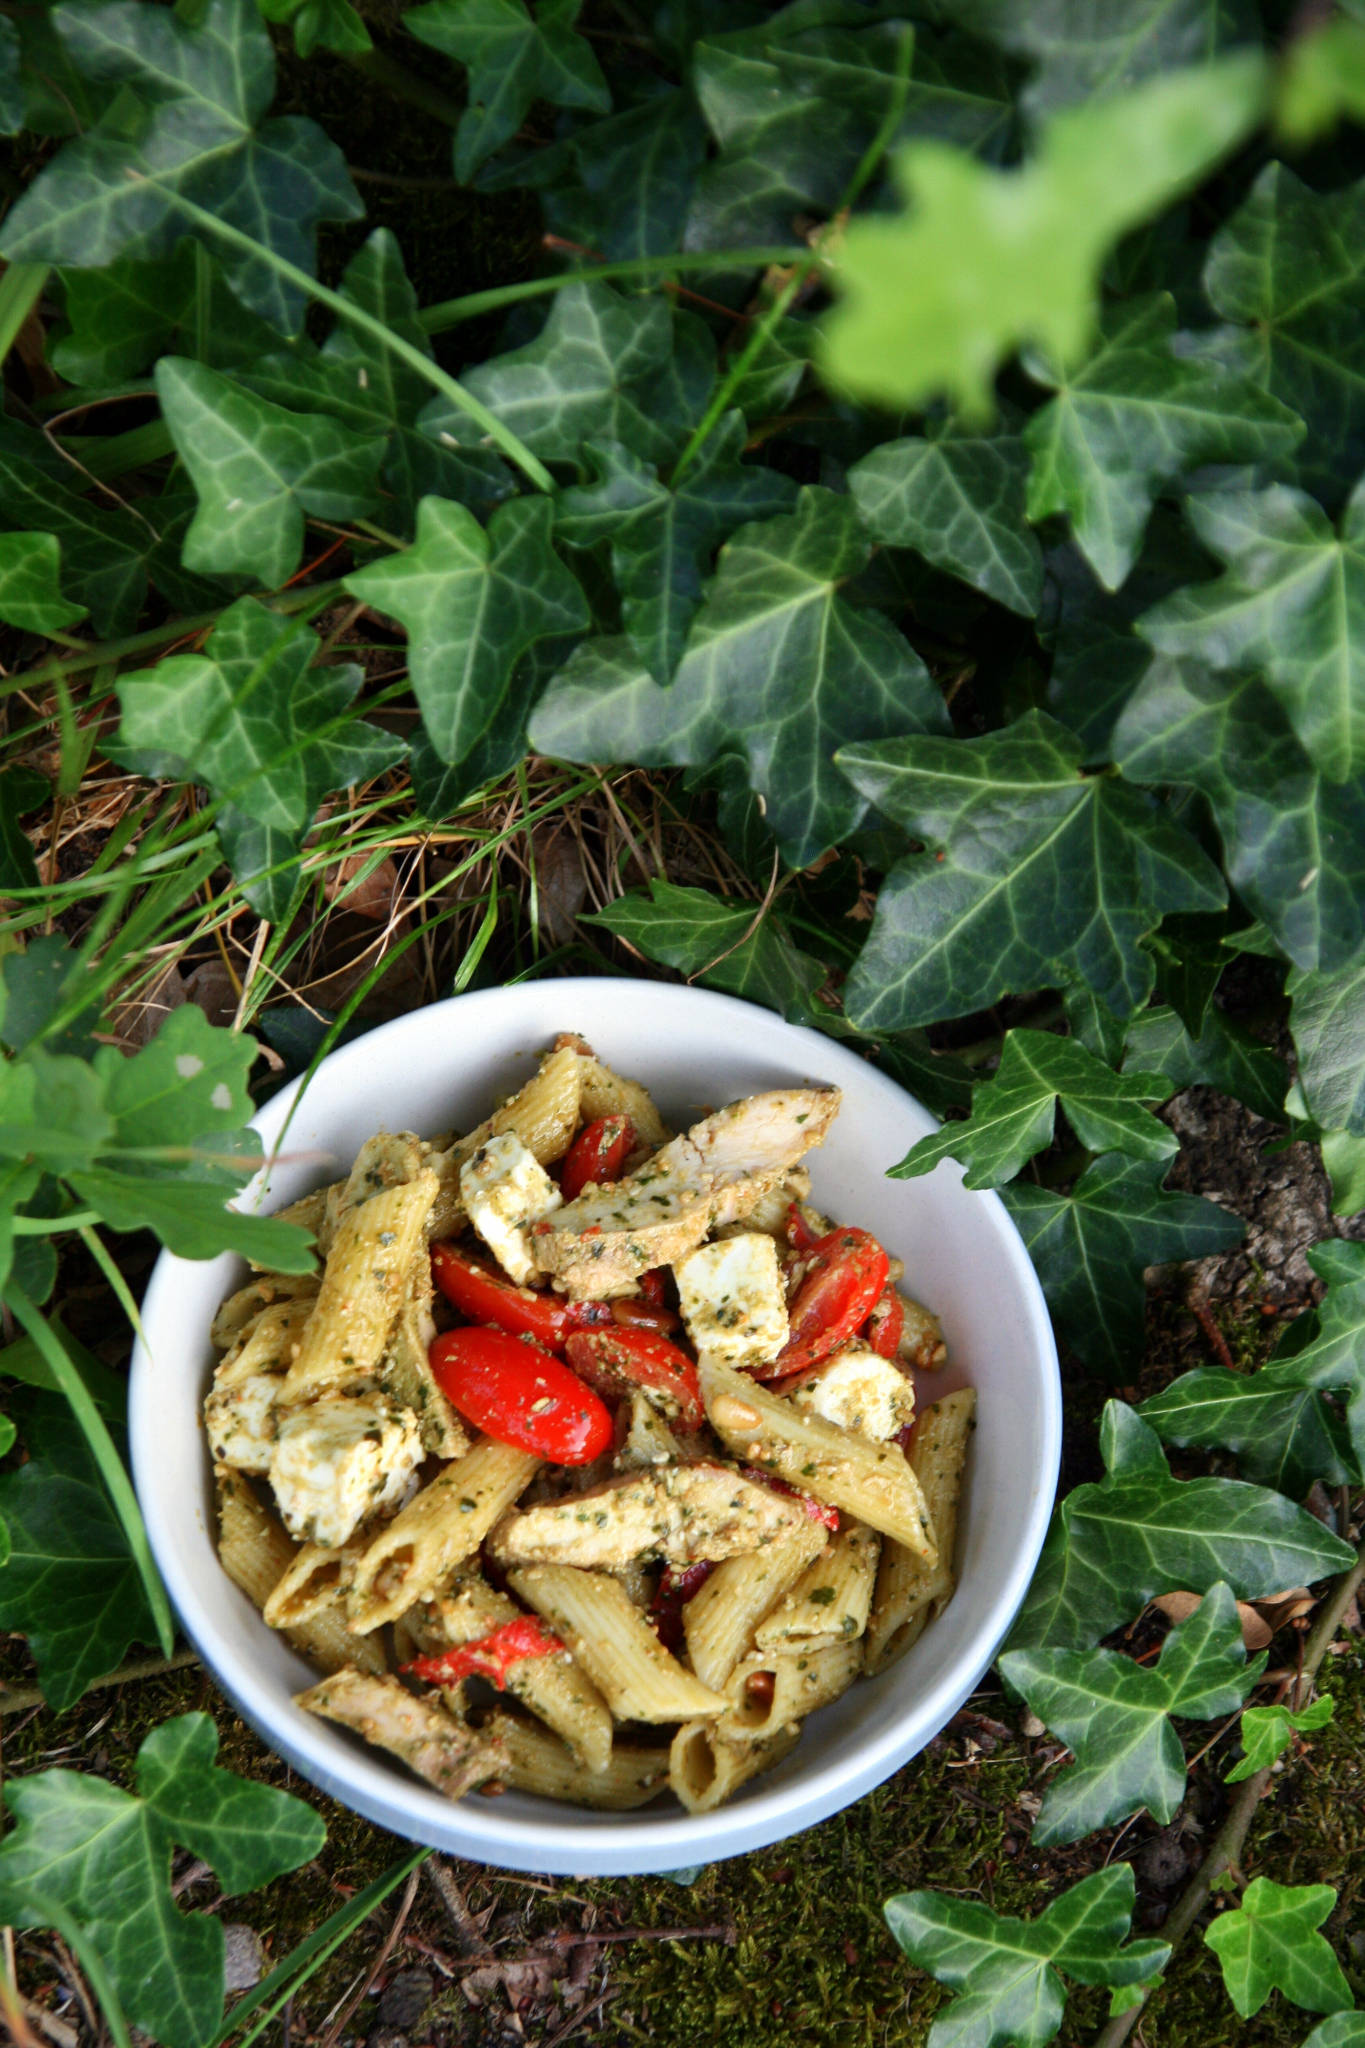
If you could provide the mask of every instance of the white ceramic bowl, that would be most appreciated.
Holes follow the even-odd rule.
[[[696,1817],[666,1803],[624,1815],[596,1814],[514,1793],[449,1802],[346,1732],[296,1709],[290,1696],[312,1681],[310,1672],[222,1572],[213,1544],[210,1464],[199,1414],[213,1359],[207,1328],[218,1303],[242,1278],[240,1261],[159,1259],[142,1311],[146,1338],[134,1354],[130,1406],[131,1462],[154,1554],[186,1632],[242,1716],[309,1781],[394,1833],[480,1862],[531,1871],[602,1876],[677,1869],[769,1845],[848,1805],[919,1751],[973,1691],[1022,1601],[1044,1537],[1059,1467],[1061,1407],[1056,1355],[1044,1299],[1020,1239],[998,1197],[964,1191],[956,1165],[904,1183],[882,1176],[936,1120],[889,1079],[827,1038],[724,995],[628,980],[570,979],[473,994],[426,1008],[377,1029],[324,1061],[289,1120],[282,1156],[241,1198],[274,1209],[345,1171],[362,1142],[380,1128],[468,1128],[526,1076],[558,1030],[579,1030],[609,1064],[646,1082],[676,1127],[704,1109],[755,1091],[808,1081],[838,1083],[844,1102],[827,1143],[810,1158],[815,1203],[838,1219],[871,1228],[906,1265],[906,1287],[941,1314],[952,1362],[943,1374],[921,1376],[922,1395],[972,1383],[980,1397],[958,1538],[959,1588],[949,1607],[898,1665],[811,1718],[794,1753],[720,1810]],[[269,1155],[295,1103],[297,1084],[274,1097],[255,1121]]]

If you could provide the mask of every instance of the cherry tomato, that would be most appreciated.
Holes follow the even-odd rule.
[[[790,1339],[776,1360],[756,1371],[755,1376],[764,1380],[788,1377],[823,1359],[854,1335],[864,1322],[886,1286],[890,1263],[885,1250],[868,1232],[842,1226],[816,1241],[809,1254],[809,1267],[790,1308]]]
[[[657,1267],[644,1271],[639,1277],[640,1299],[651,1307],[658,1309],[667,1308],[667,1276],[664,1268]]]
[[[572,1333],[565,1346],[571,1366],[598,1391],[614,1397],[638,1388],[661,1393],[676,1407],[678,1424],[686,1431],[700,1430],[706,1418],[695,1364],[682,1350],[650,1330],[616,1328]]]
[[[564,1159],[560,1183],[565,1202],[572,1202],[589,1182],[602,1183],[614,1181],[620,1177],[626,1158],[636,1143],[634,1128],[629,1118],[623,1115],[610,1115],[588,1123],[574,1140]]]
[[[505,1689],[510,1669],[525,1660],[552,1654],[566,1648],[561,1639],[545,1631],[537,1615],[522,1615],[498,1627],[480,1639],[436,1654],[418,1656],[400,1669],[430,1683],[449,1687],[474,1674],[490,1680],[500,1691]]]
[[[611,1304],[600,1302],[570,1302],[552,1294],[514,1285],[483,1261],[444,1241],[431,1246],[433,1278],[445,1297],[472,1322],[501,1330],[513,1336],[529,1336],[547,1349],[560,1350],[569,1331],[611,1321]]]
[[[904,1305],[894,1287],[887,1286],[874,1306],[868,1320],[866,1336],[870,1348],[886,1359],[893,1360],[897,1357],[905,1326]]]
[[[647,1617],[664,1647],[678,1654],[686,1647],[682,1609],[716,1569],[716,1562],[703,1560],[687,1566],[665,1568],[647,1613]]]
[[[563,1363],[530,1342],[490,1328],[460,1328],[437,1336],[429,1352],[431,1367],[438,1384],[459,1413],[490,1437],[565,1466],[588,1464],[610,1447],[613,1436],[613,1417],[597,1395]]]
[[[809,1255],[821,1241],[807,1223],[799,1205],[794,1202],[789,1205],[786,1215],[786,1226],[788,1242],[795,1251],[803,1256]]]

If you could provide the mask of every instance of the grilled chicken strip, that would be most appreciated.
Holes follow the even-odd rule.
[[[640,1557],[658,1556],[675,1565],[721,1560],[786,1537],[806,1526],[807,1508],[800,1498],[782,1495],[717,1462],[661,1467],[520,1512],[513,1510],[494,1528],[489,1539],[492,1556],[502,1565],[563,1564],[591,1570],[621,1571]]]
[[[822,1143],[840,1104],[840,1090],[829,1087],[777,1090],[748,1097],[713,1114],[662,1147],[637,1172],[612,1185],[591,1188],[532,1228],[532,1251],[538,1267],[553,1276],[556,1287],[576,1298],[596,1299],[630,1292],[642,1271],[676,1262],[702,1242],[711,1229],[738,1221],[809,1150]]]

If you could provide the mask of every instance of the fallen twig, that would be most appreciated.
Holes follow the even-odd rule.
[[[196,1664],[200,1661],[196,1651],[187,1647],[166,1658],[147,1658],[132,1660],[105,1676],[91,1681],[86,1691],[98,1690],[124,1683],[161,1675]],[[34,1707],[44,1707],[48,1703],[39,1687],[8,1688],[0,1692],[0,1716],[7,1716]]]
[[[421,1868],[420,1864],[409,1876],[402,1899],[389,1930],[370,1968],[334,2020],[319,2048],[335,2048],[347,2023],[378,1977],[399,1939],[415,1899]]]

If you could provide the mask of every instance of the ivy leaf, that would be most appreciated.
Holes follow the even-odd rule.
[[[1259,1486],[1213,1477],[1179,1481],[1172,1478],[1154,1430],[1129,1407],[1110,1400],[1101,1420],[1100,1447],[1108,1476],[1074,1489],[1062,1500],[1045,1543],[1037,1571],[1010,1638],[1011,1648],[1089,1648],[1158,1594],[1226,1579],[1236,1599],[1255,1600],[1349,1567],[1355,1552],[1296,1504]]]
[[[605,284],[592,282],[565,286],[556,293],[545,326],[532,342],[478,365],[463,375],[465,389],[485,404],[536,455],[577,465],[585,441],[620,440],[646,461],[665,462],[676,452],[681,430],[703,407],[714,375],[714,350],[702,325],[674,314],[661,296],[625,298]],[[424,409],[420,425],[442,445],[451,448],[481,447],[484,430],[439,396]]]
[[[229,288],[221,268],[186,238],[165,258],[143,261],[125,257],[98,269],[69,269],[62,277],[66,330],[50,348],[52,365],[69,383],[98,389],[121,386],[144,373],[161,354],[187,354],[216,368],[227,368],[247,362],[278,345],[278,334],[267,322],[247,312]]]
[[[1324,776],[1337,783],[1357,774],[1365,758],[1365,485],[1362,481],[1349,500],[1336,537],[1319,505],[1302,492],[1278,485],[1262,492],[1218,492],[1187,499],[1186,513],[1200,541],[1229,565],[1226,576],[1178,592],[1142,616],[1137,628],[1156,649],[1172,657],[1190,657],[1213,668],[1250,670],[1261,675],[1282,704],[1306,752]]]
[[[432,0],[404,14],[404,27],[423,42],[468,66],[468,108],[460,120],[455,143],[455,172],[458,182],[467,184],[480,164],[518,131],[534,101],[603,114],[611,110],[611,95],[590,44],[573,29],[582,0],[538,0],[534,15],[523,0]]]
[[[1125,1944],[1130,1931],[1136,1888],[1131,1864],[1117,1863],[1101,1869],[1058,1895],[1031,1921],[1003,1915],[976,1901],[921,1891],[896,1894],[885,1903],[885,1915],[894,1938],[915,1964],[959,1994],[929,2030],[929,2048],[996,2048],[996,2044],[1016,2044],[1016,2048],[1042,2048],[1059,2032],[1065,2005],[1064,1975],[1079,1983],[1119,1986],[1148,1983],[1166,1965],[1170,1945],[1149,1939]]]
[[[1303,423],[1277,400],[1217,364],[1188,361],[1171,352],[1177,317],[1174,299],[1162,292],[1106,309],[1100,316],[1098,349],[1070,378],[1034,357],[1029,372],[1058,393],[1028,421],[1023,437],[1031,459],[1027,516],[1035,522],[1056,513],[1068,516],[1077,545],[1107,590],[1121,585],[1136,562],[1151,507],[1165,486],[1202,463],[1281,462],[1303,437]]]
[[[352,56],[372,50],[373,44],[363,19],[347,0],[257,0],[262,12],[270,21],[290,23],[293,28],[295,51],[300,58],[306,59],[319,47],[344,56]]]
[[[490,726],[507,694],[516,663],[539,640],[586,630],[591,618],[580,585],[555,554],[551,542],[552,509],[547,499],[517,499],[495,510],[486,531],[464,506],[429,497],[418,508],[417,541],[408,550],[375,561],[345,578],[345,587],[363,602],[397,619],[409,633],[409,674],[431,743],[443,761],[460,763]]]
[[[80,982],[88,972],[61,937],[56,934],[31,938],[24,951],[0,957],[0,1038],[11,1052],[18,1053],[41,1038],[50,1050],[88,1059],[96,1048],[91,1032],[98,1026],[101,1005],[98,996],[79,1008],[78,1013],[59,1034],[51,1031],[52,1020],[77,995]]]
[[[1010,435],[982,436],[951,424],[931,424],[924,438],[910,437],[881,444],[849,470],[849,488],[872,538],[887,545],[912,548],[926,559],[1014,611],[1031,618],[1038,610],[1044,582],[1040,546],[1026,524],[1024,495],[1027,462],[1020,439]]]
[[[36,888],[40,883],[32,846],[20,821],[51,799],[51,787],[46,778],[19,764],[0,772],[0,889]]]
[[[970,417],[990,415],[994,373],[1016,348],[1031,342],[1061,366],[1076,362],[1091,338],[1101,266],[1119,235],[1160,211],[1209,172],[1260,119],[1266,88],[1265,63],[1257,51],[1149,80],[1123,96],[1053,115],[1043,130],[1036,154],[1020,169],[1000,172],[944,145],[919,141],[897,152],[892,165],[907,212],[860,216],[848,228],[833,279],[843,296],[823,327],[825,372],[835,383],[876,404],[913,409],[945,393]]]
[[[85,616],[85,607],[64,597],[60,587],[61,563],[59,541],[54,534],[43,532],[0,533],[0,621],[24,631],[46,636],[73,625]]]
[[[977,740],[919,738],[840,746],[837,763],[862,795],[929,847],[895,866],[880,891],[873,930],[848,982],[847,1011],[862,1028],[924,1024],[986,1007],[1004,994],[1080,981],[1119,1014],[1128,1015],[1148,997],[1155,976],[1150,956],[1138,943],[1167,910],[1215,910],[1224,901],[1221,880],[1192,839],[1149,799],[1113,776],[1084,777],[1082,743],[1045,714],[1031,710],[1006,729]]]
[[[1056,1108],[1059,1100],[1078,1139],[1094,1152],[1117,1151],[1147,1159],[1169,1159],[1179,1147],[1176,1136],[1140,1105],[1168,1093],[1160,1073],[1119,1075],[1077,1041],[1046,1032],[1015,1029],[1006,1034],[997,1073],[974,1092],[971,1117],[916,1142],[900,1165],[889,1169],[891,1178],[911,1178],[931,1171],[945,1157],[965,1162],[964,1186],[973,1189],[998,1186],[1018,1174],[1025,1162],[1052,1142]]]
[[[1113,757],[1132,781],[1190,785],[1208,798],[1221,836],[1227,877],[1253,914],[1263,920],[1296,967],[1331,971],[1355,959],[1365,938],[1365,797],[1357,783],[1329,784],[1314,767],[1291,730],[1279,704],[1259,678],[1218,676],[1191,662],[1155,662],[1118,719],[1112,739]]]
[[[1184,1374],[1142,1404],[1139,1412],[1165,1442],[1184,1447],[1223,1447],[1236,1452],[1243,1475],[1302,1502],[1315,1480],[1332,1485],[1359,1483],[1360,1471],[1345,1427],[1312,1385],[1305,1385],[1296,1360],[1273,1361],[1247,1375],[1209,1366]]]
[[[319,1816],[294,1796],[241,1778],[215,1764],[219,1735],[207,1713],[180,1714],[153,1731],[140,1746],[135,1769],[136,1794],[84,1773],[55,1769],[8,1781],[5,1795],[17,1822],[0,1850],[0,1893],[6,1918],[18,1926],[44,1926],[41,1897],[65,1905],[101,1955],[130,2020],[159,2039],[192,2048],[206,2048],[223,2019],[225,1942],[222,1927],[210,1914],[180,1912],[168,1885],[172,1849],[178,1842],[212,1867],[226,1895],[254,1889],[316,1856],[326,1832]]]
[[[1244,1709],[1240,1726],[1240,1735],[1244,1756],[1225,1777],[1224,1783],[1240,1782],[1271,1766],[1289,1746],[1295,1734],[1318,1731],[1331,1722],[1335,1702],[1330,1694],[1323,1694],[1297,1713],[1282,1702],[1263,1707]]]
[[[1351,2009],[1354,1997],[1328,1942],[1316,1930],[1337,1905],[1337,1890],[1329,1885],[1285,1886],[1260,1876],[1247,1885],[1238,1908],[1221,1913],[1204,1932],[1203,1941],[1218,1957],[1228,1995],[1241,2018],[1258,2012],[1274,1989],[1306,2010],[1329,2013]]]
[[[1294,461],[1299,479],[1332,508],[1341,500],[1343,478],[1354,478],[1365,464],[1365,179],[1323,194],[1313,191],[1281,163],[1271,163],[1261,172],[1243,205],[1210,241],[1203,287],[1214,309],[1232,325],[1216,332],[1205,345],[1232,369],[1252,378],[1304,420],[1308,431]]]
[[[705,889],[682,887],[657,878],[649,883],[649,897],[634,891],[582,921],[601,927],[653,959],[703,983],[769,1007],[791,1021],[811,1022],[814,994],[827,977],[823,964],[794,945],[779,920],[770,913],[759,916],[755,904],[728,902]]]
[[[671,253],[681,247],[693,182],[705,152],[705,130],[689,91],[675,89],[657,93],[608,119],[587,124],[572,137],[570,152],[591,213],[592,245],[611,261]]]
[[[1365,2048],[1365,2012],[1350,2011],[1340,2013],[1322,2022],[1302,2044],[1302,2048]]]
[[[1074,1753],[1075,1761],[1052,1780],[1031,1832],[1034,1845],[1075,1841],[1144,1808],[1163,1824],[1172,1820],[1187,1784],[1185,1755],[1171,1717],[1208,1720],[1235,1713],[1267,1662],[1264,1653],[1248,1663],[1235,1599],[1226,1584],[1219,1581],[1205,1595],[1191,1616],[1168,1633],[1155,1666],[1145,1668],[1123,1653],[1106,1650],[1078,1651],[1046,1647],[1010,1652],[1000,1660],[1000,1672],[1050,1730]]]
[[[1061,106],[1093,98],[1104,98],[1158,72],[1205,61],[1224,47],[1256,38],[1260,24],[1244,0],[1108,0],[1098,11],[1085,0],[967,0],[961,19],[1034,67],[1023,100],[1034,119]]]
[[[65,145],[34,180],[5,220],[0,249],[6,259],[87,268],[105,266],[125,254],[143,259],[168,256],[187,230],[183,199],[263,246],[261,257],[220,242],[214,252],[240,301],[278,329],[292,334],[301,323],[306,298],[268,259],[272,254],[312,273],[317,222],[355,219],[363,213],[339,150],[312,121],[296,117],[262,120],[274,95],[274,63],[269,35],[252,0],[209,0],[194,22],[133,0],[109,0],[109,5],[60,5],[53,16],[71,61],[87,77],[123,88],[93,129]]]
[[[944,728],[947,714],[922,662],[891,623],[877,612],[856,610],[838,592],[865,565],[871,551],[849,499],[812,485],[801,490],[793,514],[744,526],[725,544],[671,687],[656,685],[625,641],[586,642],[562,671],[533,713],[529,731],[537,750],[573,760],[631,760],[646,765],[697,765],[729,752],[746,756],[752,786],[765,799],[766,818],[791,866],[803,867],[853,829],[865,807],[833,762],[834,746],[846,736],[877,740],[894,732]]]
[[[81,1697],[90,1684],[119,1666],[132,1642],[155,1644],[158,1631],[124,1533],[102,1483],[93,1454],[65,1399],[53,1393],[23,1396],[19,1411],[29,1460],[15,1470],[0,1474],[0,1512],[10,1531],[11,1555],[0,1576],[0,1626],[23,1633],[36,1662],[44,1696],[55,1711],[63,1711]]]
[[[158,363],[155,382],[166,424],[198,494],[199,507],[184,541],[183,558],[189,569],[250,575],[266,588],[278,587],[300,563],[307,513],[335,522],[364,517],[377,509],[375,485],[384,442],[319,415],[286,412],[206,366],[181,358],[165,357]]]
[[[1330,974],[1291,971],[1285,986],[1291,1000],[1291,1028],[1297,1057],[1299,1082],[1313,1119],[1326,1130],[1365,1134],[1365,963]]]
[[[1327,1292],[1319,1308],[1320,1334],[1285,1364],[1282,1370],[1293,1373],[1298,1385],[1346,1395],[1348,1427],[1357,1463],[1365,1469],[1365,1345],[1361,1345],[1365,1322],[1365,1246],[1330,1238],[1308,1249],[1309,1266],[1327,1283]]]
[[[1284,1061],[1216,1007],[1209,1008],[1200,1035],[1193,1037],[1173,1008],[1158,1006],[1139,1013],[1127,1026],[1124,1071],[1134,1068],[1164,1075],[1167,1094],[1202,1082],[1232,1096],[1269,1121],[1283,1121],[1288,1074]]]
[[[243,599],[222,613],[201,654],[166,657],[156,668],[122,675],[116,684],[122,711],[117,750],[120,760],[144,774],[205,784],[219,801],[218,827],[225,854],[262,916],[277,908],[279,879],[292,888],[292,862],[324,796],[375,776],[405,757],[404,743],[353,715],[352,706],[363,677],[358,665],[318,665],[316,635],[300,621],[285,619],[254,599]],[[266,874],[272,862],[289,867],[287,879]]]
[[[1002,1190],[1002,1196],[1036,1266],[1061,1337],[1079,1357],[1114,1378],[1121,1378],[1142,1352],[1145,1299],[1142,1272],[1149,1265],[1208,1256],[1241,1240],[1242,1220],[1211,1202],[1161,1190],[1167,1166],[1163,1159],[1139,1160],[1111,1152],[1093,1161],[1066,1195],[1021,1181]]]
[[[556,511],[556,533],[572,546],[590,547],[603,540],[610,544],[613,576],[620,595],[624,632],[657,683],[668,683],[676,667],[701,597],[705,571],[718,545],[743,522],[787,512],[796,496],[796,484],[776,471],[740,463],[746,433],[742,414],[733,411],[718,424],[701,458],[673,489],[659,480],[656,466],[642,462],[620,443],[587,444],[584,450],[598,472],[597,482],[563,490]]]

